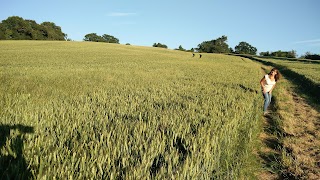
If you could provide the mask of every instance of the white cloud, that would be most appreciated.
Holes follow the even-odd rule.
[[[294,42],[294,44],[319,44],[320,43],[320,39],[314,39],[312,40],[307,40]]]
[[[130,13],[116,12],[111,12],[113,13],[109,13],[108,16],[117,17],[132,16],[136,15],[136,13]]]

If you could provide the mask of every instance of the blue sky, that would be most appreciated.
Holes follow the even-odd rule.
[[[108,34],[114,36],[119,39],[121,44],[131,43],[131,45],[150,46],[158,42],[165,44],[171,49],[178,48],[179,44],[186,49],[196,48],[201,42],[219,38],[223,35],[227,36],[229,46],[233,48],[242,41],[247,42],[258,49],[258,52],[283,50],[287,51],[296,50],[299,56],[308,51],[320,55],[320,0],[314,0],[196,0],[163,0],[159,1],[145,0],[50,0],[0,0],[0,21],[4,20],[11,16],[19,16],[25,19],[31,19],[40,24],[45,21],[50,21],[61,27],[63,32],[67,34],[72,40],[81,41],[87,33],[95,33],[99,35]]]

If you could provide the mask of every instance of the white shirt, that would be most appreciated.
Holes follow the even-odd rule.
[[[276,81],[273,81],[270,79],[268,74],[266,74],[265,77],[265,81],[264,88],[266,92],[269,92],[276,83]]]

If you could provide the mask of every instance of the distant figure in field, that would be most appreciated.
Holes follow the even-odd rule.
[[[277,68],[273,68],[270,72],[270,73],[265,75],[261,80],[260,82],[262,93],[264,97],[264,105],[263,109],[264,113],[262,114],[266,115],[268,113],[267,110],[267,109],[270,104],[272,96],[272,92],[275,87],[277,81],[280,79],[281,75]]]
[[[200,59],[202,56],[202,54],[200,54]]]
[[[192,57],[196,56],[195,55],[194,52]]]

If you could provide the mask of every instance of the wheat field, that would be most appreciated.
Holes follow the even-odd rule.
[[[263,99],[259,91],[259,82],[262,76],[260,65],[247,59],[219,54],[203,54],[201,60],[197,54],[193,58],[191,53],[158,48],[113,44],[85,42],[17,41],[0,41],[0,94],[1,142],[0,179],[22,178],[37,179],[245,179],[251,177],[259,170],[259,165],[253,154],[259,132]]]

